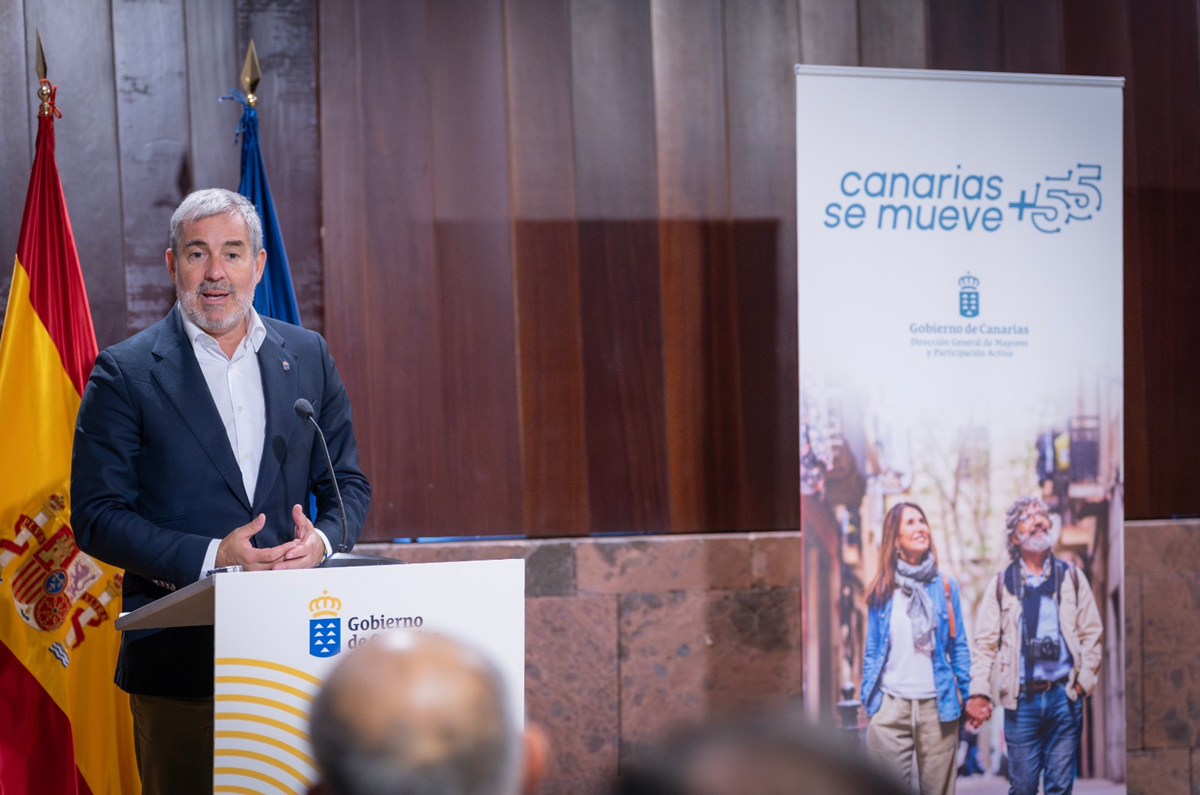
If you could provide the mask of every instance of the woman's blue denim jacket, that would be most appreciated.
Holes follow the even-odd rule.
[[[970,650],[964,626],[958,585],[954,578],[942,574],[924,585],[932,601],[938,620],[934,653],[932,657],[939,720],[946,722],[958,719],[967,700],[970,681]],[[880,682],[889,647],[890,616],[894,600],[889,598],[884,605],[869,605],[861,694],[868,716],[874,715],[882,705],[883,695]],[[956,637],[951,640],[943,577],[948,579],[956,626]]]

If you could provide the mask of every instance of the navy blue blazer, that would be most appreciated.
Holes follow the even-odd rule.
[[[318,512],[314,523],[337,547],[342,533],[332,485],[313,425],[296,416],[294,402],[306,397],[327,439],[346,510],[351,545],[359,536],[368,510],[371,488],[360,468],[349,400],[324,339],[315,332],[263,317],[267,334],[258,352],[266,409],[265,441],[254,501],[248,499],[240,470],[176,306],[162,321],[99,354],[83,395],[77,419],[72,460],[71,517],[78,546],[89,555],[125,570],[123,610],[132,611],[198,579],[209,544],[264,513],[267,524],[251,541],[258,547],[271,547],[293,539],[292,505],[307,505],[309,488],[315,493]],[[129,693],[186,697],[213,694],[213,632],[211,626],[124,632],[115,683]]]

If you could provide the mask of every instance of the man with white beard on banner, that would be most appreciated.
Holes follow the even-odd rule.
[[[1076,567],[1052,554],[1059,535],[1041,499],[1026,497],[1017,500],[1006,512],[1007,544],[1013,562],[999,574],[983,598],[977,619],[969,699],[967,705],[968,720],[975,727],[992,716],[992,693],[1004,709],[1004,729],[1009,758],[1010,794],[1036,795],[1044,773],[1044,795],[1068,795],[1073,791],[1084,699],[1096,686],[1101,660],[1102,621],[1086,576]]]

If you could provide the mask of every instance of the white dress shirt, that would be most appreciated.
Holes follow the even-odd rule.
[[[239,466],[248,500],[253,503],[265,440],[266,423],[265,400],[257,352],[266,336],[266,329],[258,313],[251,307],[249,312],[247,333],[238,344],[232,357],[226,356],[216,340],[181,313],[184,331],[190,342],[225,429],[229,443]],[[214,539],[210,544],[201,568],[200,576],[214,567],[220,539]],[[328,539],[318,530],[328,555],[331,549]]]

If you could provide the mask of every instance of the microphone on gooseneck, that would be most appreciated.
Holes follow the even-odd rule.
[[[323,432],[315,419],[313,406],[308,400],[301,398],[294,403],[294,410],[301,419],[312,423],[320,440],[321,445],[333,485],[341,520],[342,532],[342,540],[335,551],[339,553],[347,553],[348,529],[345,511],[336,476]]]

